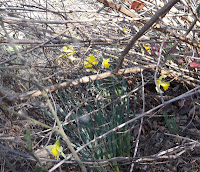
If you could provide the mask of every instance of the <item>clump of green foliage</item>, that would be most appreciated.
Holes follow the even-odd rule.
[[[64,128],[68,136],[69,136],[74,147],[77,149],[83,145],[111,130],[116,127],[125,122],[129,119],[129,97],[122,97],[127,94],[127,86],[125,80],[121,77],[116,76],[104,79],[93,82],[90,82],[84,85],[79,85],[74,89],[61,90],[56,93],[60,103],[56,105],[58,112],[63,115],[65,119]],[[127,125],[123,128],[109,134],[104,138],[98,140],[92,143],[87,147],[83,149],[79,152],[79,156],[87,160],[103,160],[108,159],[114,157],[123,156],[130,156],[130,131]],[[119,167],[116,161],[109,164],[110,168],[115,171],[119,171]],[[52,118],[53,117],[50,112],[45,109],[42,110]]]

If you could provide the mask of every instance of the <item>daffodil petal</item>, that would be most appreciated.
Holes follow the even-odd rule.
[[[76,60],[76,58],[72,56],[68,56],[68,58],[72,61]]]
[[[108,59],[103,59],[102,66],[103,67],[108,68],[110,65],[109,61],[110,63],[110,60]]]
[[[157,78],[157,83],[160,88],[160,86],[162,81],[158,79]]]
[[[92,67],[92,63],[91,65],[88,61],[84,61],[84,67],[87,68],[91,68]]]
[[[65,46],[63,48],[63,52],[67,54],[67,55],[71,55],[76,54],[75,50],[74,50],[73,46],[69,46],[69,48]]]
[[[168,76],[164,75],[161,75],[159,78],[160,81]]]
[[[73,51],[74,51],[74,49],[72,45],[68,47]]]
[[[54,146],[51,150],[52,154],[56,157],[54,158],[57,159],[58,152],[57,147]]]
[[[168,88],[169,88],[170,84],[169,82],[162,82],[161,85],[163,88],[165,92]]]
[[[53,145],[50,145],[46,146],[46,149],[51,150],[53,147]]]
[[[58,149],[60,145],[59,146],[60,142],[61,141],[57,140],[54,145],[51,146],[53,146],[51,150],[51,152],[55,157],[56,160],[58,157],[59,152]]]
[[[86,71],[89,72],[97,73],[97,71],[95,69],[91,68],[87,68]]]
[[[61,152],[61,155],[66,159],[67,158],[63,152]]]
[[[165,75],[163,75],[158,78],[160,79],[157,79],[157,83],[159,87],[162,86],[165,92],[168,88],[169,88],[170,84],[169,82],[162,81],[162,79],[168,77]],[[159,92],[157,87],[156,86],[156,91]]]
[[[150,45],[148,44],[144,44],[144,47],[146,50],[148,52],[150,48]]]
[[[63,150],[62,146],[58,147],[57,148],[58,152],[62,152]]]
[[[98,64],[98,62],[94,56],[92,55],[91,54],[89,58],[87,58],[87,60],[88,62],[94,64],[92,65]]]
[[[55,157],[55,159],[58,159],[60,154],[65,158],[66,158],[65,154],[63,153],[63,149],[61,145],[60,147],[60,143],[59,138],[55,143],[54,145],[49,145],[45,148],[48,149],[50,152],[51,150],[51,152]]]
[[[65,45],[63,48],[63,52],[67,52],[68,49]]]
[[[91,68],[94,66],[92,65],[94,65],[98,64],[98,60],[96,60],[96,58],[92,55],[90,55],[84,62],[84,66],[86,69],[86,71],[91,71],[96,73],[96,70]]]

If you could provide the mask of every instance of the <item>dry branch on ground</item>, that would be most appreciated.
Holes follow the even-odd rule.
[[[146,169],[146,171],[199,171],[199,119],[200,115],[199,92],[199,70],[200,66],[199,39],[200,24],[199,13],[199,1],[189,0],[172,0],[168,1],[140,0],[113,0],[81,1],[77,0],[47,1],[16,1],[12,0],[0,2],[0,53],[0,139],[1,169],[17,171],[24,170],[34,170],[40,167],[53,171],[58,168],[70,171],[78,171],[77,161],[83,171],[87,170],[116,171],[130,171]],[[59,160],[52,159],[51,153],[45,152],[46,157],[42,157],[37,153],[44,150],[45,146],[53,144],[60,138],[60,143],[64,147],[63,151],[68,157],[64,160],[61,156]],[[163,82],[171,84],[164,92],[162,85],[156,84],[159,76],[163,76]],[[31,144],[31,150],[24,138],[26,130],[30,130]],[[88,60],[91,56],[95,58],[95,62]],[[49,94],[47,98],[43,91]],[[72,159],[71,150],[75,159]],[[104,65],[105,59],[108,64]]]

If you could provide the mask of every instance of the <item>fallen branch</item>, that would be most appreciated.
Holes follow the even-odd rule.
[[[51,86],[44,87],[45,91],[50,92],[64,88],[70,86],[75,86],[81,83],[88,83],[88,82],[102,79],[116,75],[120,75],[130,73],[136,73],[144,70],[145,69],[154,68],[154,65],[146,65],[148,66],[140,67],[136,67],[124,69],[119,70],[117,74],[115,74],[111,71],[106,72],[104,73],[87,76],[85,76],[81,78],[64,82],[60,84],[51,85]],[[17,95],[12,96],[3,94],[4,97],[2,98],[1,102],[5,102],[5,101],[14,103],[15,102],[21,101],[23,100],[27,100],[28,98],[40,96],[43,93],[39,90],[34,90],[32,91],[31,91]]]
[[[120,75],[130,73],[136,73],[142,71],[146,69],[150,69],[151,70],[157,66],[153,65],[148,65],[141,67],[136,67],[124,69],[120,69],[117,74],[113,74],[113,72],[111,71],[99,74],[87,76],[73,80],[72,80],[58,84],[53,85],[45,87],[43,88],[48,92],[53,92],[53,91],[68,87],[69,86],[73,86],[77,85],[81,83],[88,83],[88,82],[102,79],[116,75]],[[8,102],[13,103],[28,99],[32,97],[36,97],[41,95],[41,91],[37,90],[33,90],[25,93],[19,94],[10,94],[10,91],[6,91],[1,88],[0,91],[0,96],[1,100],[0,104]],[[175,71],[168,69],[161,69],[161,73],[166,75],[171,78],[175,78],[174,77],[180,82],[184,79],[184,82],[189,86],[193,87],[197,87],[199,86],[199,82],[193,78],[183,74],[175,72]],[[12,77],[16,77],[18,79],[23,79],[21,78],[16,76],[10,75],[8,76]],[[24,79],[22,81],[29,82],[28,80]]]

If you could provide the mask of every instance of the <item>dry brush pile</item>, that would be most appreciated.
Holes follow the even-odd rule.
[[[199,1],[191,0],[155,0],[90,0],[48,0],[33,1],[19,0],[0,1],[0,142],[0,153],[1,171],[131,171],[199,171],[200,155],[200,122],[199,86],[200,50],[199,38],[200,34],[200,10]]]

